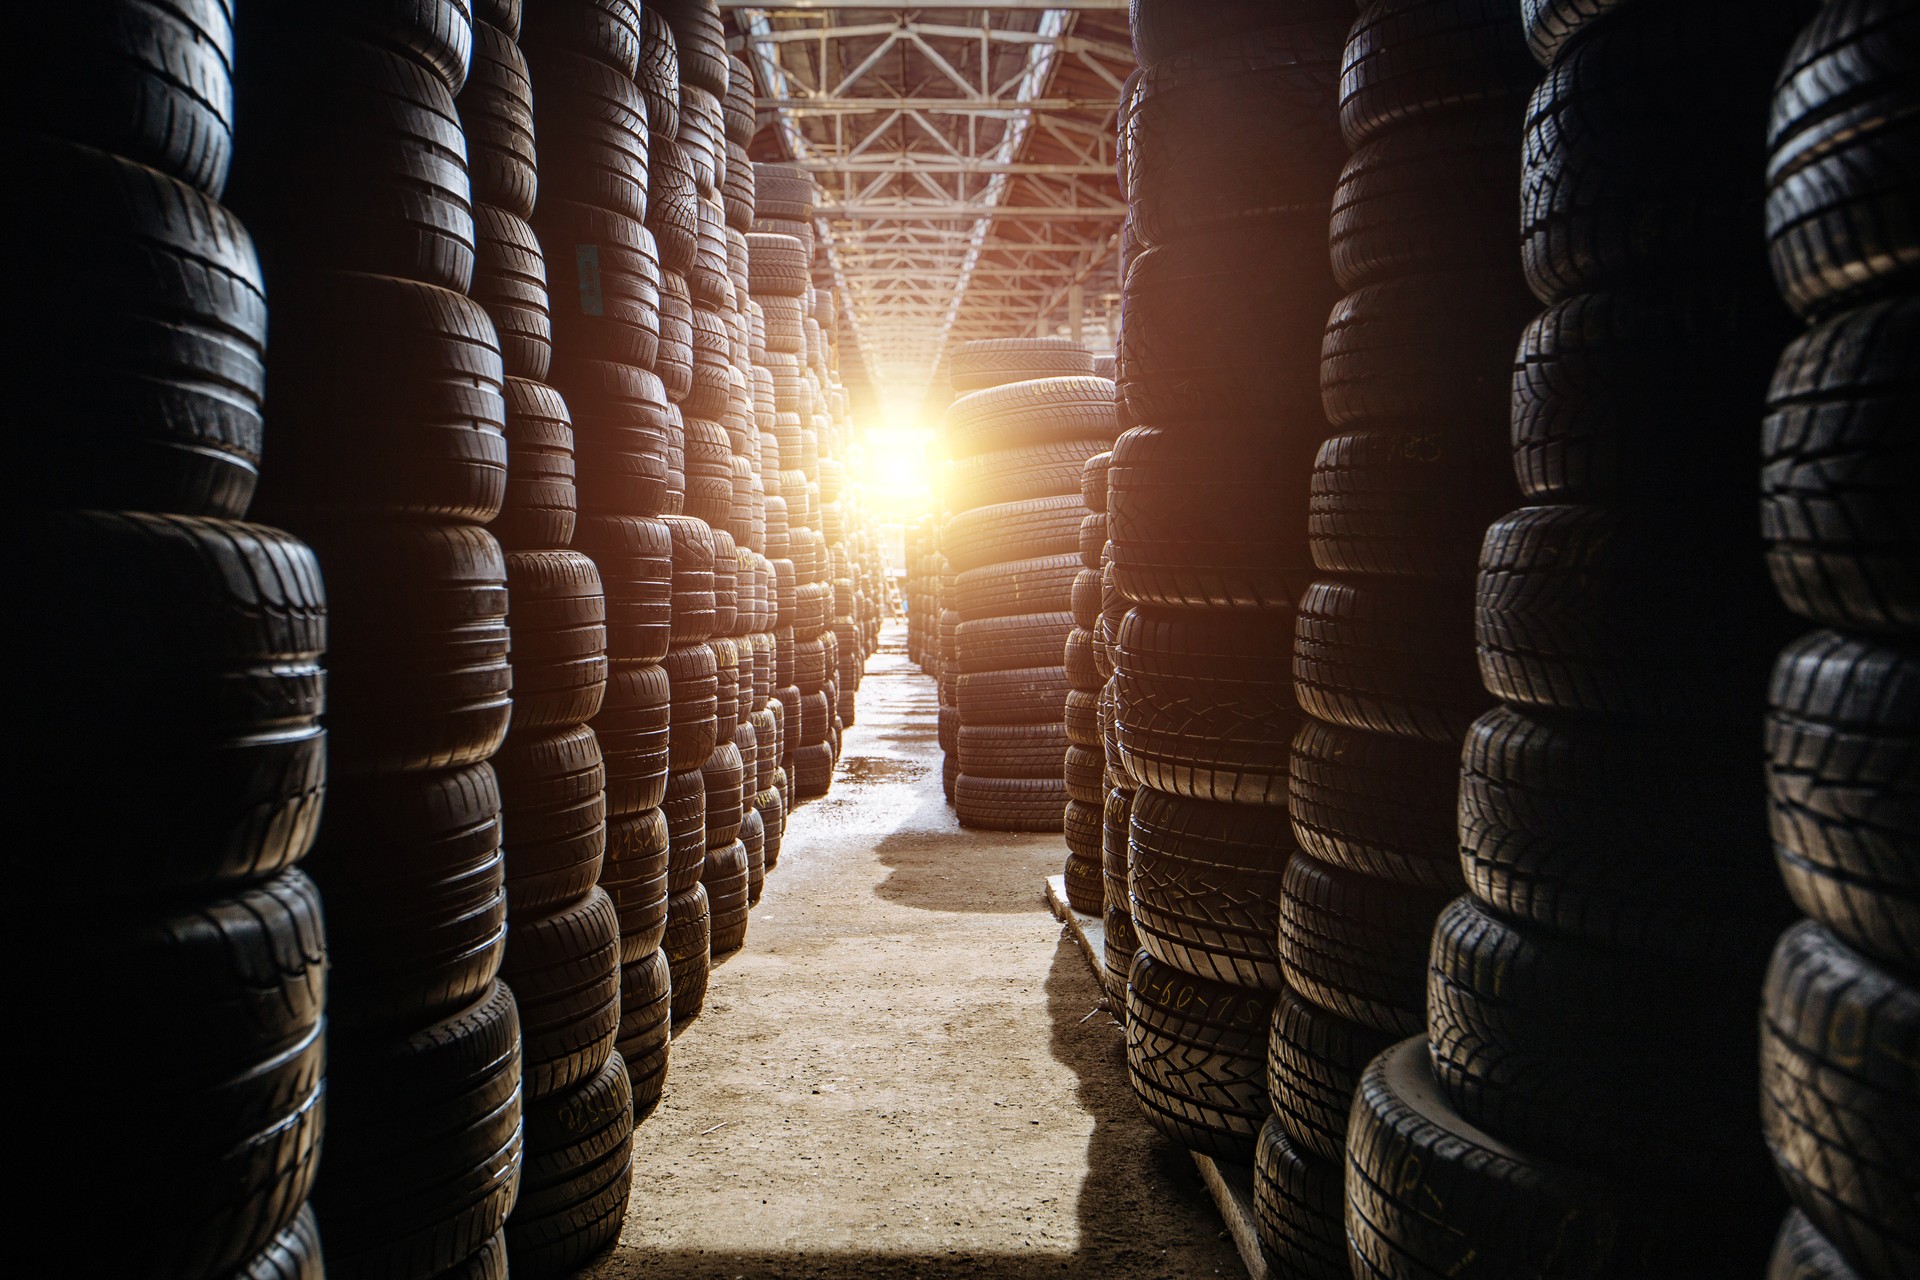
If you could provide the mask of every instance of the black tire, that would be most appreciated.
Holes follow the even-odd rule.
[[[1278,14],[1272,0],[1216,0],[1198,9],[1183,0],[1129,0],[1129,25],[1136,61],[1147,68],[1198,46],[1274,26]],[[1349,20],[1353,6],[1349,0],[1307,0],[1288,6],[1285,12],[1289,20],[1302,22],[1317,18]]]
[[[723,24],[717,4],[712,0],[666,0],[658,5],[673,30],[679,52],[682,75],[686,83],[721,97],[727,93],[729,73]]]
[[[1351,1115],[1345,1179],[1349,1254],[1356,1280],[1492,1280],[1565,1274],[1569,1265],[1596,1275],[1660,1274],[1667,1258],[1650,1240],[1646,1215],[1624,1204],[1621,1192],[1608,1182],[1528,1155],[1475,1127],[1447,1108],[1431,1076],[1424,1040],[1403,1041],[1374,1060],[1362,1077]]]
[[[505,734],[512,705],[505,558],[484,529],[367,520],[350,529],[321,523],[308,532],[329,584],[328,717],[331,773],[339,775],[457,767],[485,760],[496,752]]]
[[[951,569],[955,573],[1012,560],[1065,553],[1079,548],[1079,529],[1084,510],[1077,493],[974,508],[949,517],[941,541]]]
[[[1107,509],[1108,491],[1108,474],[1112,461],[1112,450],[1107,448],[1086,458],[1081,470],[1080,487],[1083,503],[1092,512],[1105,513]]]
[[[1920,991],[1842,946],[1814,922],[1804,922],[1784,934],[1766,978],[1761,1024],[1761,1117],[1766,1139],[1782,1178],[1799,1209],[1862,1275],[1910,1275],[1920,1264],[1920,1237],[1911,1211],[1920,1156],[1911,1065],[1920,1046]]]
[[[1092,375],[1092,354],[1064,338],[982,339],[961,344],[950,356],[949,371],[952,390],[958,394],[1034,379]]]
[[[313,1199],[331,1269],[342,1275],[438,1275],[474,1257],[502,1227],[518,1193],[522,1167],[521,1035],[514,995],[494,982],[469,1006],[404,1038],[385,1038],[351,1054],[336,1048],[329,1064],[326,1162]]]
[[[476,205],[491,205],[524,220],[531,217],[536,204],[538,185],[531,75],[518,45],[508,33],[486,22],[475,23],[474,57],[468,83],[457,104],[467,145],[472,197]]]
[[[6,703],[35,746],[16,763],[16,812],[35,831],[64,831],[65,858],[23,862],[15,882],[28,897],[68,892],[82,866],[94,892],[162,901],[184,889],[235,885],[272,876],[299,861],[314,839],[326,786],[325,675],[320,667],[328,621],[319,560],[306,546],[276,530],[237,522],[102,512],[28,513],[17,515],[7,528],[17,545],[35,549],[15,562],[10,588],[23,603],[11,628]]]
[[[672,689],[669,765],[676,772],[702,768],[718,742],[718,685],[717,666],[712,649],[704,643],[674,646],[662,664]]]
[[[1108,549],[1118,592],[1137,604],[1208,610],[1291,610],[1315,576],[1301,511],[1306,509],[1312,471],[1309,445],[1269,440],[1265,431],[1197,424],[1179,429],[1133,428],[1117,440],[1109,473]]]
[[[1320,446],[1313,472],[1308,510],[1309,545],[1314,565],[1329,572],[1456,581],[1472,576],[1486,527],[1515,504],[1508,445],[1483,433],[1459,434],[1408,429],[1367,431],[1332,437]]]
[[[1910,299],[1861,307],[1812,330],[1786,349],[1774,378],[1763,435],[1762,520],[1770,569],[1781,597],[1794,612],[1822,624],[1878,632],[1920,633],[1920,516],[1920,491],[1900,459],[1905,445],[1899,429],[1920,405],[1920,392],[1909,357],[1920,340],[1920,302]]]
[[[1069,606],[1077,627],[1090,633],[1098,626],[1101,614],[1103,595],[1100,570],[1086,568],[1062,557],[1061,568],[1076,570],[1068,596]]]
[[[1793,914],[1767,867],[1757,865],[1751,851],[1763,840],[1761,780],[1741,753],[1725,751],[1718,732],[1559,717],[1503,706],[1482,716],[1468,732],[1458,780],[1458,848],[1468,890],[1503,918],[1565,937],[1688,963],[1727,963],[1762,955]]]
[[[589,56],[633,79],[641,67],[642,32],[642,6],[633,0],[544,0],[533,5],[519,41],[528,48],[540,51],[562,51]],[[659,122],[650,122],[657,131]]]
[[[540,141],[542,195],[610,211],[639,223],[648,220],[649,147],[645,100],[629,75],[590,56],[530,46],[528,52],[535,94],[535,129]]]
[[[1524,139],[1521,218],[1523,262],[1529,282],[1544,302],[1614,282],[1635,278],[1661,288],[1674,279],[1764,282],[1762,263],[1765,136],[1756,123],[1805,11],[1785,4],[1758,11],[1736,0],[1684,6],[1623,4],[1616,15],[1568,47],[1531,98]]]
[[[279,282],[320,266],[399,277],[465,294],[471,283],[474,261],[472,202],[464,132],[445,78],[412,56],[372,44],[280,9],[251,11],[238,28],[236,114],[247,123],[238,133],[234,175],[226,194],[229,203],[259,238],[269,276]],[[276,326],[286,293],[275,294]],[[276,328],[276,348],[288,351]]]
[[[658,357],[663,333],[660,254],[652,232],[641,223],[616,212],[551,196],[542,200],[535,218],[543,243],[549,251],[550,301],[554,339],[566,362],[593,360],[650,369]]]
[[[1780,347],[1794,334],[1793,320],[1765,288],[1732,286],[1717,282],[1696,286],[1662,281],[1654,285],[1581,294],[1548,308],[1524,328],[1514,360],[1511,424],[1515,474],[1525,495],[1539,501],[1617,502],[1674,508],[1707,499],[1723,510],[1728,527],[1747,524],[1754,422],[1764,411],[1762,393]]]
[[[1462,886],[1456,816],[1460,777],[1460,752],[1455,746],[1358,731],[1308,718],[1293,739],[1289,768],[1288,809],[1298,847],[1320,860],[1349,871],[1419,888],[1456,893]]]
[[[1011,778],[979,778],[962,772],[957,775],[952,799],[959,822],[964,827],[977,830],[1041,832],[1059,832],[1062,828],[1064,806],[1068,798],[1063,783],[1057,779]]]
[[[765,860],[766,827],[758,810],[749,805],[743,818],[739,838],[745,849],[748,872],[748,906],[758,905],[764,893],[767,868]]]
[[[612,1050],[619,1020],[620,941],[617,915],[609,898],[597,888],[571,906],[539,920],[514,920],[503,977],[512,987],[520,1010],[524,1037],[524,1092],[529,1103],[574,1089],[600,1072]]]
[[[1285,812],[1253,806],[1217,804],[1174,796],[1146,787],[1136,791],[1131,807],[1128,863],[1130,910],[1140,945],[1157,960],[1192,975],[1243,987],[1277,991],[1282,981],[1276,942],[1280,913],[1280,884],[1291,845]]]
[[[954,460],[977,460],[975,469],[983,469],[988,460],[981,456],[1011,450],[1032,450],[1039,446],[1079,440],[1099,441],[1096,452],[1117,433],[1112,382],[1088,375],[1044,377],[1005,384],[963,395],[949,406],[943,424],[942,437],[945,450]],[[1079,467],[1090,454],[1082,454],[1075,466],[1074,483],[1053,492],[1078,494]],[[957,495],[951,495],[955,511],[965,509]],[[1036,462],[1045,458],[1045,453],[1033,456]],[[1005,501],[1009,498],[993,497],[985,500]]]
[[[961,573],[955,579],[953,601],[963,625],[1018,615],[1049,615],[1071,609],[1074,589],[1082,569],[1076,554],[1060,554],[999,562]]]
[[[745,945],[749,920],[749,867],[745,846],[739,839],[733,839],[722,845],[709,845],[702,881],[708,892],[710,916],[709,952],[716,958],[731,954]]]
[[[1279,992],[1272,1019],[1267,1058],[1267,1091],[1275,1110],[1274,1121],[1302,1156],[1339,1163],[1345,1160],[1347,1129],[1354,1095],[1365,1067],[1393,1043],[1392,1035],[1328,1013],[1283,985]]]
[[[662,948],[670,967],[670,1016],[674,1026],[681,1027],[696,1018],[703,1009],[711,970],[710,912],[705,886],[697,882],[687,890],[676,894],[669,904],[668,927]]]
[[[1355,149],[1387,132],[1437,114],[1495,106],[1521,98],[1533,88],[1538,74],[1514,15],[1514,0],[1372,0],[1364,8],[1348,39],[1340,71],[1340,126]]]
[[[50,6],[17,14],[15,40],[32,55],[23,59],[9,99],[16,128],[68,139],[154,169],[217,199],[225,185],[232,152],[234,31],[231,5],[220,0],[161,3],[154,0],[123,0],[100,6]]]
[[[665,951],[656,948],[636,961],[623,966],[621,974],[622,1016],[615,1050],[626,1063],[632,1092],[635,1124],[645,1120],[658,1107],[669,1072],[671,1029],[670,994],[670,969]]]
[[[805,248],[796,237],[767,233],[747,233],[750,290],[755,301],[763,301],[768,296],[787,298],[801,296],[811,288],[811,264]]]
[[[1864,301],[1911,291],[1920,273],[1920,216],[1915,207],[1914,77],[1920,70],[1915,51],[1920,29],[1913,12],[1885,0],[1853,0],[1824,9],[1801,31],[1780,72],[1772,104],[1766,218],[1774,273],[1789,304],[1804,316],[1823,316]]]
[[[957,708],[963,724],[976,725],[1038,723],[1064,717],[1065,698],[1069,690],[1063,668],[1047,667],[970,674],[955,677],[956,697],[948,704]]]
[[[677,602],[691,611],[697,602],[675,598],[673,587],[673,545],[670,527],[664,520],[638,517],[582,516],[575,538],[576,549],[594,559],[606,595],[608,654],[613,663],[648,664],[662,662],[672,645],[673,612]]]
[[[1176,59],[1143,69],[1125,116],[1132,234],[1145,244],[1162,244],[1200,231],[1310,212],[1321,213],[1348,152],[1337,127],[1335,102],[1347,16],[1305,22],[1287,15],[1290,25],[1272,26],[1199,47]]]
[[[710,867],[712,851],[735,842],[744,813],[743,762],[738,748],[730,738],[718,743],[701,769],[705,798],[705,827]],[[719,908],[710,884],[710,905]]]
[[[642,38],[635,78],[647,101],[649,127],[654,137],[674,138],[679,130],[679,104],[678,91],[681,75],[677,44],[672,30],[655,5],[642,6],[641,19]]]
[[[1150,1124],[1176,1143],[1238,1164],[1252,1161],[1257,1135],[1270,1109],[1264,1087],[1264,1060],[1273,994],[1196,978],[1161,963],[1144,951],[1137,953],[1130,970],[1126,1001],[1127,1062],[1130,1085]]]
[[[728,143],[744,149],[751,141],[757,129],[755,97],[755,77],[751,66],[739,56],[730,56],[728,90],[725,100],[725,132]],[[730,156],[728,171],[731,176],[733,170],[733,163]]]
[[[325,896],[330,958],[328,1018],[337,1032],[374,1038],[372,1033],[415,1028],[448,1016],[484,995],[499,972],[505,946],[507,909],[501,848],[500,797],[492,767],[483,764],[435,773],[402,774],[336,783],[329,788],[326,822],[306,867]]]
[[[589,1258],[617,1238],[627,1209],[632,1177],[634,1102],[627,1065],[616,1050],[594,1077],[564,1093],[526,1106],[523,1174],[517,1202],[505,1228],[511,1272],[526,1278],[557,1277],[575,1273]]]
[[[381,0],[377,3],[354,6],[345,11],[344,22],[358,29],[368,38],[420,61],[442,78],[451,93],[457,95],[464,89],[472,59],[473,33],[473,0]]]
[[[345,272],[308,273],[273,296],[274,357],[269,370],[276,465],[268,470],[258,495],[261,511],[292,512],[371,512],[486,524],[500,511],[506,491],[504,370],[493,324],[481,305],[453,291],[412,280]],[[339,377],[345,366],[356,370],[352,380]]]
[[[128,1144],[116,1163],[152,1189],[144,1203],[128,1206],[123,1220],[143,1233],[142,1275],[229,1275],[289,1227],[315,1179],[324,1114],[326,948],[319,891],[301,872],[292,871],[230,895],[204,893],[193,907],[146,901],[129,911],[77,894],[82,910],[46,902],[17,921],[13,943],[20,955],[61,955],[63,960],[17,994],[15,1018],[20,1034],[44,1044],[80,1044],[99,1033],[98,994],[118,992],[113,1025],[155,1053],[142,1071],[146,1105],[139,1108],[45,1108],[23,1117],[12,1142],[44,1172],[20,1200],[21,1206],[59,1222],[90,1155],[118,1143]]]
[[[1062,779],[1067,748],[1063,725],[1056,723],[964,725],[959,728],[957,744],[963,772],[973,779]]]
[[[662,271],[684,277],[693,267],[697,252],[698,230],[698,197],[693,168],[685,152],[673,138],[656,133],[651,136],[648,166],[648,217],[644,223],[656,239]]]
[[[1861,1275],[1797,1208],[1789,1212],[1782,1226],[1766,1275],[1766,1280],[1864,1280]]]
[[[1300,721],[1289,671],[1291,638],[1260,614],[1205,614],[1136,608],[1126,614],[1114,649],[1116,714],[1121,764],[1139,785],[1194,799],[1285,807],[1287,794],[1288,745]]]
[[[613,903],[619,920],[622,966],[635,965],[657,950],[664,935],[669,888],[670,837],[664,814],[658,806],[630,816],[614,818],[606,822],[604,863],[598,883]],[[623,1003],[628,990],[623,977]]]
[[[1625,0],[1520,0],[1521,13],[1528,44],[1541,66],[1550,68],[1569,43],[1596,21],[1616,9]]]
[[[1254,1159],[1253,1200],[1255,1228],[1264,1253],[1284,1276],[1301,1280],[1350,1280],[1342,1218],[1342,1166],[1340,1161],[1306,1153],[1287,1134],[1278,1115],[1269,1116],[1260,1131]]]
[[[704,775],[698,768],[671,773],[661,808],[667,825],[669,846],[669,893],[674,896],[685,894],[698,884],[703,870],[706,850]]]
[[[595,563],[580,553],[568,551],[506,553],[510,613],[514,630],[513,666],[514,728],[516,732],[578,725],[592,719],[601,707],[608,671],[605,597]]]
[[[1483,550],[1476,613],[1480,673],[1488,691],[1507,701],[1536,708],[1662,721],[1742,721],[1754,704],[1772,656],[1792,629],[1760,579],[1759,559],[1745,557],[1744,539],[1694,521],[1601,507],[1543,506],[1519,509],[1490,528]]]
[[[1512,202],[1504,196],[1519,189],[1519,125],[1511,112],[1481,110],[1415,120],[1395,128],[1357,149],[1347,162],[1333,197],[1330,245],[1334,274],[1343,288],[1352,289],[1430,269],[1475,270],[1486,279],[1517,279]]]
[[[509,911],[516,927],[584,897],[601,877],[607,834],[603,763],[593,731],[582,725],[554,732],[522,731],[511,733],[495,763],[502,799],[503,826],[512,833],[505,851]]]
[[[1920,663],[1911,644],[1889,645],[1851,639],[1834,632],[1816,632],[1787,648],[1775,670],[1767,727],[1767,785],[1773,844],[1782,876],[1796,904],[1852,947],[1905,973],[1920,970],[1920,882],[1911,855],[1920,822],[1920,788],[1911,753],[1913,725],[1920,713]]]
[[[821,798],[830,792],[835,755],[832,744],[823,740],[803,743],[795,750],[793,783],[796,802]],[[824,736],[827,727],[823,725],[821,731]]]
[[[23,202],[18,234],[36,249],[21,256],[13,294],[36,319],[12,339],[11,357],[26,375],[17,379],[22,419],[39,425],[16,433],[17,458],[7,492],[16,505],[143,510],[228,517],[244,515],[255,489],[261,448],[267,321],[263,275],[248,233],[229,213],[191,188],[122,158],[46,139],[14,138],[6,148],[8,162],[41,186],[41,195]]]
[[[1433,930],[1426,1022],[1436,1083],[1465,1119],[1545,1157],[1612,1173],[1656,1194],[1684,1189],[1716,1206],[1715,1231],[1747,1250],[1757,1270],[1784,1206],[1750,1121],[1758,1102],[1750,1066],[1757,1048],[1754,1020],[1745,1001],[1726,1001],[1723,992],[1758,975],[1758,956],[1737,965],[1678,969],[1674,963],[1515,928],[1463,897],[1450,904]]]
[[[552,333],[544,258],[532,227],[513,214],[489,205],[476,206],[476,264],[472,297],[484,307],[493,323],[502,354],[505,374],[539,381],[548,377],[552,351]]]
[[[607,806],[610,817],[635,816],[664,802],[672,753],[676,709],[670,670],[663,666],[622,664],[612,670],[603,704],[592,725],[604,756],[607,775]]]
[[[1279,908],[1279,960],[1288,985],[1300,996],[1332,1014],[1390,1035],[1415,1034],[1425,1025],[1427,993],[1427,954],[1433,923],[1447,900],[1443,895],[1349,872],[1296,852],[1286,865]]]
[[[959,647],[959,671],[966,673],[1040,667],[1060,659],[1073,626],[1071,613],[1058,612],[1011,615],[961,623],[956,636]]]
[[[1188,237],[1141,252],[1130,264],[1122,291],[1127,320],[1120,338],[1120,396],[1134,421],[1163,425],[1226,420],[1294,424],[1319,423],[1318,351],[1326,316],[1337,296],[1325,249],[1326,213],[1316,212],[1261,224],[1257,238],[1232,229]]]
[[[1429,266],[1412,275],[1362,286],[1333,305],[1321,346],[1320,383],[1322,404],[1328,423],[1347,429],[1386,424],[1495,440],[1505,437],[1511,396],[1514,341],[1538,307],[1516,274],[1507,271],[1490,278],[1485,270],[1444,270]]]
[[[1450,584],[1426,584],[1363,579],[1315,582],[1304,594],[1296,620],[1292,669],[1296,696],[1303,710],[1332,724],[1446,744],[1456,742],[1489,700],[1480,684],[1473,659],[1471,601],[1465,590]]]
[[[294,1217],[291,1223],[240,1269],[232,1273],[234,1280],[322,1280],[324,1273],[318,1227],[310,1205],[305,1205]]]

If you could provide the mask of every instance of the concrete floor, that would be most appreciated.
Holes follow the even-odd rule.
[[[782,859],[752,920],[747,947],[716,971],[704,1015],[675,1040],[665,1103],[637,1134],[633,1200],[619,1244],[584,1274],[609,1280],[961,1277],[1098,1276],[1105,1280],[1245,1275],[1188,1155],[1151,1132],[1126,1089],[1123,1040],[1085,960],[1042,902],[1043,882],[1064,860],[1060,837],[962,832],[940,797],[935,685],[905,659],[903,623],[889,627],[859,695],[859,714],[830,797],[802,808],[790,823]]]

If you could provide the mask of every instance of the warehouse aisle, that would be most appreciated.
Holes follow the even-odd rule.
[[[891,624],[859,694],[859,715],[831,795],[795,815],[781,862],[752,918],[748,947],[716,970],[705,1013],[674,1045],[667,1099],[637,1135],[634,1196],[620,1244],[585,1274],[606,1279],[1100,1276],[1105,1280],[1244,1275],[1188,1157],[1149,1131],[1125,1087],[1122,1040],[1086,964],[1041,902],[1041,881],[1064,857],[1060,837],[961,832],[940,799],[934,684],[906,660],[903,624]]]

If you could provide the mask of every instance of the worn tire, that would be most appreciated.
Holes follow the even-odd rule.
[[[1460,847],[1456,816],[1460,783],[1460,752],[1456,746],[1388,736],[1306,719],[1293,739],[1289,764],[1288,805],[1293,834],[1300,848],[1319,860],[1356,873],[1419,888],[1455,893],[1461,888]]]
[[[1283,811],[1197,801],[1142,788],[1135,793],[1130,813],[1128,890],[1130,907],[1140,945],[1159,961],[1192,975],[1247,988],[1278,991],[1282,981],[1276,941],[1280,915],[1280,885],[1291,844]]]
[[[626,1062],[615,1050],[595,1075],[565,1093],[530,1103],[526,1108],[523,1169],[519,1196],[505,1230],[511,1272],[529,1278],[568,1276],[618,1236],[626,1212],[632,1177],[634,1099]]]
[[[1186,975],[1141,950],[1132,962],[1126,994],[1126,1034],[1129,1083],[1149,1123],[1179,1145],[1239,1164],[1253,1159],[1257,1135],[1269,1111],[1263,1078],[1267,1031],[1274,995]]]

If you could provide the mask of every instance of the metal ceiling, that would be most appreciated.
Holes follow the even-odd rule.
[[[815,171],[822,185],[818,227],[843,304],[843,348],[858,349],[859,363],[843,359],[851,390],[900,406],[945,393],[934,381],[952,344],[976,338],[1062,333],[1109,350],[1118,298],[1118,234],[1124,207],[1114,177],[1114,138],[1119,92],[1132,64],[1124,0],[1003,0],[983,5],[888,8],[821,0],[755,5],[725,1],[733,47],[753,65],[760,93],[761,128],[751,149],[754,158],[790,160]]]

